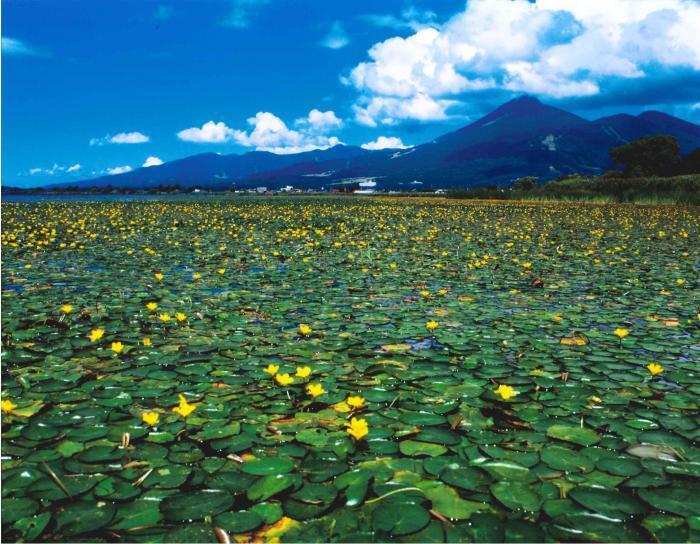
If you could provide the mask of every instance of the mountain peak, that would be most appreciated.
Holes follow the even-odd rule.
[[[513,99],[503,104],[491,113],[501,112],[499,113],[522,114],[528,114],[548,107],[535,97],[530,95],[523,95]]]
[[[503,106],[507,106],[509,104],[523,104],[540,105],[542,104],[540,100],[534,96],[525,94],[510,100],[510,101],[506,102]]]

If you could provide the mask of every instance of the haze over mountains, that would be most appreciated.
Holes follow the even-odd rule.
[[[262,187],[275,188],[288,185],[304,188],[321,188],[341,179],[355,177],[377,177],[378,188],[410,189],[418,187],[449,188],[507,184],[520,177],[530,175],[548,179],[571,173],[597,175],[611,168],[609,149],[647,135],[665,134],[676,137],[684,155],[700,146],[700,126],[661,112],[648,111],[636,116],[620,114],[589,121],[564,110],[543,104],[534,97],[524,96],[508,102],[477,121],[429,142],[406,149],[367,150],[359,147],[340,145],[327,149],[294,154],[278,155],[267,152],[222,155],[214,153],[205,153],[125,173],[52,186],[85,188],[110,186],[138,190],[179,183],[183,188],[197,186],[215,189]]]

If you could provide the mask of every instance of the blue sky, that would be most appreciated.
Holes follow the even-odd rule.
[[[407,1],[321,0],[214,0],[186,1],[2,0],[2,182],[7,185],[28,186],[96,177],[203,152],[238,153],[259,149],[285,154],[343,143],[377,148],[416,145],[476,119],[506,100],[525,93],[591,118],[622,111],[632,113],[654,108],[700,123],[700,3],[693,0],[624,0],[593,2],[566,0]]]

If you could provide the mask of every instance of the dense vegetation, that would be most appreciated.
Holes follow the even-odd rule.
[[[2,529],[4,541],[212,542],[222,530],[237,540],[293,541],[698,541],[700,453],[697,287],[700,218],[693,208],[552,203],[464,203],[442,199],[276,198],[199,201],[8,204],[3,205],[2,266]]]
[[[517,200],[545,199],[550,200],[586,200],[604,202],[676,203],[681,204],[700,204],[700,174],[669,177],[645,177],[639,178],[610,175],[595,177],[566,176],[539,186],[537,178],[524,178],[515,182],[513,189],[501,189],[494,187],[449,191],[448,197],[464,199],[474,198],[481,199]]]

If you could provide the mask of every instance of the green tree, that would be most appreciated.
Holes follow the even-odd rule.
[[[666,135],[646,136],[632,142],[610,149],[610,157],[614,163],[623,166],[625,175],[629,177],[658,176],[664,176],[673,175],[680,160],[680,147],[675,137]]]
[[[513,185],[513,189],[521,191],[529,191],[534,190],[537,186],[539,179],[533,176],[526,176],[516,180]]]
[[[699,147],[681,159],[678,170],[678,174],[700,174],[700,147]]]

